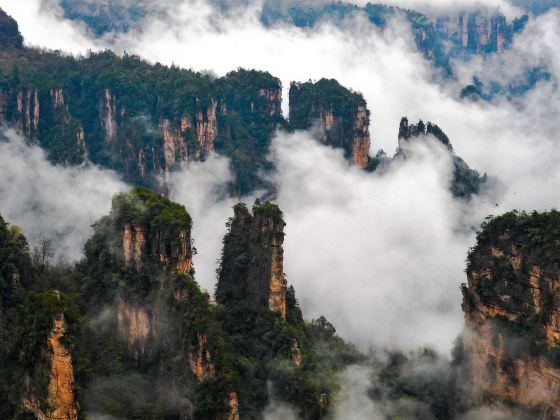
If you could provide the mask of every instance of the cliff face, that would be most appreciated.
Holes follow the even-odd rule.
[[[139,359],[143,356],[146,349],[147,340],[155,337],[154,316],[153,312],[143,307],[139,307],[130,303],[126,302],[123,298],[119,297],[116,304],[116,309],[118,332],[121,339],[127,344],[127,348],[130,353],[135,359]]]
[[[198,334],[198,342],[195,351],[189,353],[189,358],[191,370],[199,382],[203,381],[206,379],[215,377],[216,370],[212,361],[212,356],[207,347],[208,337],[206,333],[202,333]]]
[[[128,194],[123,194],[114,198],[112,213],[117,229],[122,232],[122,242],[118,245],[122,252],[125,265],[141,270],[143,263],[159,265],[163,269],[173,270],[182,274],[188,273],[192,267],[191,220],[187,213],[181,211],[182,207],[171,202],[163,197],[144,189],[139,188]],[[133,213],[134,209],[140,209],[140,213]],[[170,207],[163,211],[161,205]],[[176,219],[171,218],[175,215]]]
[[[255,205],[251,214],[245,205],[237,205],[234,209],[234,215],[230,225],[230,230],[224,241],[222,264],[216,292],[216,299],[219,303],[234,304],[247,304],[254,311],[268,310],[280,314],[282,318],[286,318],[286,286],[283,270],[283,255],[284,223],[281,212],[278,207],[269,203]]]
[[[149,64],[136,57],[119,57],[108,51],[80,59],[65,59],[56,55],[27,49],[10,49],[5,52],[5,61],[25,63],[25,72],[15,71],[0,83],[0,124],[13,124],[21,135],[35,138],[54,163],[79,164],[86,160],[117,171],[128,182],[164,190],[171,170],[188,160],[201,161],[215,151],[231,158],[234,171],[239,176],[234,187],[242,194],[262,184],[258,174],[267,167],[266,151],[277,125],[283,122],[281,111],[281,85],[278,79],[265,72],[238,70],[218,79],[190,71]],[[48,74],[58,83],[54,89],[52,80],[44,81],[43,74]]]
[[[362,96],[343,87],[334,80],[322,79],[315,84],[311,82],[303,83],[292,83],[290,87],[289,99],[290,113],[290,125],[296,129],[310,129],[317,121],[319,122],[318,139],[323,143],[336,147],[342,148],[349,159],[360,168],[366,168],[369,161],[369,151],[371,143],[369,131],[369,119],[370,113]]]
[[[538,410],[544,418],[555,419],[560,418],[560,365],[558,361],[558,345],[560,341],[560,263],[559,237],[557,228],[560,216],[554,213],[529,215],[509,213],[487,223],[478,238],[478,244],[470,254],[467,272],[468,284],[463,286],[463,307],[466,329],[463,340],[466,357],[468,377],[468,395],[473,403],[492,401],[510,402]]]
[[[445,39],[449,39],[464,49],[474,53],[478,53],[501,52],[511,43],[513,35],[513,26],[507,22],[505,16],[501,15],[485,15],[479,12],[471,13],[463,13],[458,14],[437,19],[435,25],[438,32]]]
[[[77,420],[78,407],[74,395],[74,373],[72,361],[72,357],[69,351],[61,342],[65,334],[66,322],[62,314],[54,320],[53,329],[48,338],[48,348],[52,352],[51,361],[51,370],[47,402],[51,409],[48,415],[48,419],[59,420]]]
[[[21,404],[24,409],[32,413],[38,420],[77,420],[79,407],[75,397],[74,388],[74,369],[70,350],[61,342],[65,338],[66,326],[65,316],[61,312],[53,321],[53,327],[47,338],[46,348],[47,352],[46,362],[49,366],[49,379],[46,397],[46,401],[42,402],[35,394],[35,391],[28,390],[28,394],[22,398]],[[37,384],[31,385],[31,381],[28,379],[26,388],[37,388]],[[32,376],[31,371],[27,374]]]

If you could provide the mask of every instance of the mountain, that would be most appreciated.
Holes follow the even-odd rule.
[[[62,272],[53,267],[42,266],[30,257],[25,240],[20,231],[0,220],[0,285],[2,289],[0,334],[3,338],[0,348],[1,371],[0,390],[2,418],[17,418],[27,411],[37,418],[77,419],[86,416],[101,416],[155,418],[258,418],[272,396],[297,408],[303,418],[319,418],[329,411],[339,387],[332,373],[364,357],[336,336],[334,328],[323,318],[310,323],[304,321],[292,287],[287,285],[283,270],[283,216],[278,207],[270,203],[255,203],[251,211],[243,204],[236,205],[224,243],[215,302],[196,283],[192,261],[191,218],[184,208],[147,189],[137,188],[114,197],[111,213],[94,224],[95,233],[85,246],[85,259]],[[318,357],[318,349],[328,349],[331,358]]]
[[[522,32],[528,19],[526,15],[518,17],[511,21],[497,11],[486,9],[478,11],[464,11],[444,16],[436,15],[430,16],[417,11],[378,3],[368,3],[362,6],[344,2],[306,2],[269,0],[264,2],[260,15],[261,24],[269,27],[280,24],[287,24],[302,28],[311,28],[323,22],[331,22],[337,25],[343,25],[344,20],[359,15],[363,16],[374,26],[384,28],[389,20],[401,14],[411,27],[417,49],[437,67],[444,68],[446,72],[451,72],[450,59],[463,58],[478,54],[499,53],[510,45],[515,34]],[[109,32],[126,32],[141,26],[143,20],[155,15],[164,16],[170,11],[157,2],[147,1],[139,2],[131,7],[128,3],[121,1],[102,3],[89,0],[63,0],[61,4],[66,18],[85,22],[95,35],[100,36]],[[226,15],[237,12],[247,6],[247,2],[233,2],[222,0],[208,2],[215,7],[217,12]],[[533,5],[529,11],[548,10],[542,5]]]
[[[290,113],[289,117],[290,125],[293,129],[306,130],[311,129],[315,123],[319,123],[318,131],[316,137],[322,143],[343,149],[345,156],[357,166],[363,168],[367,167],[369,159],[369,152],[371,143],[369,131],[370,113],[361,94],[353,92],[342,86],[335,80],[322,79],[317,82],[291,83],[289,94]]]
[[[492,402],[524,406],[532,411],[533,418],[554,419],[560,417],[560,361],[558,347],[560,340],[560,309],[558,300],[560,255],[560,213],[552,211],[547,213],[525,213],[511,212],[499,217],[488,219],[478,235],[476,246],[469,252],[467,270],[468,284],[462,286],[466,329],[462,338],[462,357],[465,362],[464,376],[467,404],[474,405]]]
[[[406,144],[415,141],[421,141],[430,138],[434,138],[445,147],[452,158],[453,164],[453,177],[450,185],[450,189],[454,196],[458,198],[468,198],[475,194],[479,194],[487,184],[488,178],[486,174],[482,176],[475,170],[471,169],[464,160],[455,154],[450,140],[440,127],[430,122],[426,124],[421,120],[415,125],[409,123],[407,118],[403,117],[400,124],[399,131],[399,146],[396,154],[394,158],[398,159],[407,157]]]

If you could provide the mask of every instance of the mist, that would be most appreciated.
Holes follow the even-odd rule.
[[[51,240],[55,260],[69,263],[81,258],[84,244],[93,232],[91,226],[95,221],[109,212],[113,194],[129,189],[113,172],[101,169],[93,165],[85,165],[78,167],[66,167],[51,164],[47,159],[44,151],[38,146],[29,144],[12,130],[4,130],[0,135],[0,214],[9,223],[21,227],[32,248],[42,238]]]
[[[560,167],[560,152],[557,138],[560,109],[558,52],[560,16],[556,10],[531,20],[526,30],[515,38],[511,48],[501,55],[452,62],[458,79],[444,79],[418,51],[407,23],[398,15],[382,30],[373,26],[362,16],[356,16],[337,27],[324,22],[311,30],[281,25],[266,29],[259,21],[260,3],[254,3],[232,15],[220,16],[208,2],[187,0],[170,3],[171,16],[148,15],[139,32],[110,34],[94,42],[79,24],[63,19],[57,9],[40,9],[36,0],[25,7],[12,0],[1,5],[21,23],[27,43],[79,53],[100,46],[141,55],[144,59],[210,72],[219,76],[239,67],[267,70],[283,82],[283,111],[287,116],[287,90],[290,82],[329,77],[363,94],[372,113],[372,155],[383,148],[390,154],[396,149],[399,118],[436,122],[449,136],[456,152],[473,168],[497,177],[503,186],[498,199],[476,196],[468,206],[453,199],[448,192],[450,160],[437,144],[419,145],[412,160],[394,166],[384,175],[364,174],[346,163],[340,153],[313,143],[308,133],[279,134],[274,142],[270,158],[279,170],[270,178],[278,187],[277,201],[286,217],[285,267],[289,282],[294,284],[307,319],[324,314],[344,336],[365,348],[372,345],[408,348],[426,344],[446,353],[462,325],[459,284],[464,281],[464,259],[473,241],[473,232],[488,213],[500,214],[510,209],[543,210],[556,206]],[[222,190],[231,179],[226,159],[217,157],[200,164],[190,164],[172,176],[173,196],[193,214],[197,278],[204,288],[214,290],[216,262],[233,201]],[[476,76],[489,83],[496,74],[502,83],[511,83],[533,67],[545,67],[551,76],[514,100],[500,95],[490,102],[461,100],[458,93]],[[466,2],[413,2],[398,2],[407,7],[442,7],[451,12],[467,7]],[[489,4],[505,13],[509,3],[498,0]],[[49,35],[64,29],[66,36],[55,38]],[[250,203],[253,197],[241,198]]]

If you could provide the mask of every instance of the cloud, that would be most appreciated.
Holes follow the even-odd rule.
[[[464,275],[461,269],[472,236],[454,232],[462,215],[460,205],[452,197],[448,189],[451,173],[451,158],[437,141],[412,143],[411,159],[395,164],[383,175],[368,174],[349,166],[340,152],[324,147],[312,140],[308,133],[300,132],[293,135],[281,135],[274,141],[272,155],[279,171],[272,180],[278,185],[277,201],[284,212],[287,223],[285,245],[285,268],[289,282],[293,284],[307,317],[314,318],[324,315],[335,324],[340,334],[365,348],[373,343],[382,347],[413,348],[427,343],[445,352],[462,326],[459,286]]]
[[[39,147],[26,144],[25,140],[12,130],[3,131],[0,141],[0,213],[8,223],[21,226],[32,247],[42,237],[50,238],[54,241],[55,258],[69,262],[81,258],[83,245],[93,232],[90,225],[110,211],[112,194],[128,189],[114,173],[91,165],[76,167],[66,167],[54,165],[47,161],[44,151]]]
[[[170,195],[171,199],[185,205],[193,220],[192,236],[198,253],[194,257],[193,262],[196,272],[196,278],[201,287],[213,294],[216,277],[217,260],[221,257],[222,240],[226,232],[225,222],[234,214],[232,208],[236,201],[228,195],[228,183],[234,179],[227,159],[213,154],[204,162],[190,162],[186,164],[178,171],[171,174],[170,181],[172,188]]]
[[[23,1],[13,0],[1,0],[0,7],[17,21],[21,32],[24,36],[25,44],[29,46],[35,46],[77,54],[85,54],[88,49],[95,49],[95,43],[88,37],[85,26],[77,22],[68,20],[62,18],[62,11],[57,0],[42,1],[38,0]]]
[[[473,238],[461,228],[478,225],[487,213],[501,213],[509,209],[546,209],[558,205],[557,186],[560,180],[560,157],[557,122],[560,116],[560,56],[555,47],[559,42],[560,15],[553,11],[532,21],[505,54],[456,62],[459,80],[442,80],[417,49],[407,23],[397,16],[383,31],[372,26],[360,15],[337,27],[324,23],[310,31],[289,26],[263,27],[259,21],[259,2],[224,17],[205,1],[187,0],[173,3],[169,16],[149,15],[139,32],[114,35],[95,42],[154,60],[222,75],[239,66],[269,71],[280,78],[284,86],[284,113],[287,109],[287,89],[290,82],[331,77],[364,94],[372,113],[372,155],[380,147],[391,153],[395,148],[400,116],[407,115],[412,122],[420,118],[437,123],[448,134],[458,155],[474,168],[498,177],[505,188],[500,201],[478,196],[467,209],[453,201],[446,189],[449,173],[448,159],[434,145],[419,147],[417,159],[405,162],[382,176],[365,174],[348,166],[339,154],[310,141],[304,132],[276,138],[272,156],[280,169],[273,180],[279,185],[278,200],[287,218],[286,271],[290,282],[294,283],[307,317],[325,313],[345,337],[355,339],[364,346],[372,343],[408,347],[429,342],[441,350],[448,349],[462,324],[458,286],[464,279],[464,258]],[[211,291],[215,280],[215,264],[233,201],[214,191],[230,179],[227,162],[216,157],[204,163],[189,165],[171,177],[176,187],[173,197],[185,204],[194,217],[194,236],[199,253],[195,260],[198,281]],[[55,8],[38,13],[37,0],[31,0],[25,7],[12,2],[5,8],[24,24],[21,29],[30,42],[72,51],[88,49],[93,44],[74,23],[61,19]],[[472,76],[509,82],[534,66],[546,66],[552,78],[541,82],[530,92],[512,101],[500,97],[491,103],[474,103],[458,99],[461,88],[472,81]],[[68,35],[53,39],[49,35],[69,26]],[[433,2],[429,4],[454,7],[459,2]],[[490,4],[506,7],[503,1]]]

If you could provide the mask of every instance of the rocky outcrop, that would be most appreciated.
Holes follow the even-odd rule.
[[[347,89],[334,80],[323,79],[315,83],[310,82],[304,83],[291,83],[289,98],[290,104],[290,125],[296,129],[310,129],[318,120],[319,126],[317,132],[318,138],[322,143],[343,149],[347,158],[360,168],[367,168],[369,161],[369,151],[371,143],[369,129],[369,122],[370,114],[362,95]]]
[[[37,89],[25,89],[19,91],[17,94],[17,130],[18,134],[29,136],[33,136],[37,131],[39,126],[40,108],[38,93]]]
[[[99,99],[99,118],[102,129],[103,127],[104,137],[106,142],[112,142],[116,139],[117,133],[116,101],[115,97],[112,93],[110,89],[106,88],[103,91]]]
[[[228,411],[226,419],[229,420],[238,420],[240,419],[239,410],[239,405],[237,392],[233,391],[228,394],[227,404],[228,406]]]
[[[160,122],[159,126],[163,136],[163,152],[165,165],[165,169],[168,171],[172,168],[175,163],[179,161],[185,161],[187,158],[187,145],[182,133],[188,128],[188,118],[184,116],[179,127],[174,127],[168,118],[163,118]],[[145,174],[145,169],[141,171]]]
[[[362,169],[366,168],[369,162],[369,152],[371,144],[369,129],[369,112],[365,106],[358,106],[354,126],[354,133],[352,147],[352,158],[355,165]]]
[[[463,199],[470,199],[473,195],[481,192],[488,180],[486,173],[482,176],[475,170],[471,169],[464,160],[455,154],[449,138],[437,125],[430,122],[426,124],[421,120],[416,124],[409,124],[408,120],[405,116],[401,121],[399,129],[397,154],[396,152],[394,159],[407,159],[411,152],[410,146],[412,142],[421,141],[425,141],[431,137],[443,145],[451,156],[453,164],[453,177],[449,187],[454,196]]]
[[[118,333],[121,339],[127,343],[127,349],[136,359],[140,359],[144,355],[148,340],[155,335],[154,328],[154,316],[153,312],[143,307],[138,307],[130,303],[126,302],[123,298],[119,297],[116,303],[116,309]]]
[[[52,352],[51,361],[51,371],[48,392],[48,405],[51,409],[47,418],[54,420],[77,420],[78,409],[74,394],[74,373],[71,353],[61,341],[65,336],[66,323],[63,315],[61,313],[54,321],[53,329],[49,335],[48,340],[48,348]]]
[[[217,104],[216,100],[212,98],[210,106],[204,110],[199,110],[197,113],[196,121],[198,142],[200,150],[204,155],[214,151],[214,144],[217,134],[217,119],[216,110]]]
[[[463,285],[463,306],[466,328],[463,339],[468,377],[467,394],[473,404],[479,404],[489,401],[509,402],[535,409],[542,414],[542,418],[560,419],[560,365],[556,356],[560,342],[560,257],[555,249],[559,241],[554,225],[560,218],[557,213],[529,216],[522,214],[509,213],[488,223],[479,237],[479,242],[469,256],[468,274],[468,285]]]
[[[146,232],[143,226],[125,223],[123,229],[123,248],[125,264],[129,266],[134,266],[140,270],[142,257],[145,251],[146,237]]]
[[[122,242],[118,245],[121,250],[125,265],[141,270],[144,261],[148,263],[158,263],[162,268],[173,270],[183,274],[188,273],[192,267],[192,259],[193,255],[190,230],[191,222],[190,217],[183,207],[175,204],[159,195],[140,188],[128,194],[124,194],[114,202],[112,212],[116,219],[122,234]],[[130,205],[143,209],[144,213],[136,214],[130,213]],[[176,220],[170,220],[171,214],[177,216]]]
[[[291,347],[291,354],[292,362],[293,362],[295,366],[300,367],[302,362],[302,355],[297,340],[294,340]]]
[[[473,53],[480,53],[501,52],[511,43],[513,35],[513,25],[507,22],[506,16],[500,15],[486,15],[479,12],[469,13],[463,12],[452,16],[448,16],[437,19],[435,25],[437,32],[443,40],[448,39],[463,49]]]
[[[268,105],[267,108],[267,113],[270,117],[277,116],[281,114],[281,104],[282,92],[280,88],[268,89],[260,88],[258,94],[266,99]]]
[[[33,394],[28,395],[23,398],[21,404],[24,409],[32,413],[39,420],[78,420],[78,404],[76,401],[74,389],[74,368],[70,351],[62,341],[65,337],[66,329],[66,322],[63,314],[59,314],[53,321],[53,327],[47,338],[47,360],[50,367],[46,404],[41,404],[40,400]]]
[[[214,377],[216,373],[215,368],[212,362],[212,358],[207,346],[208,337],[207,334],[198,334],[198,341],[196,350],[188,354],[191,370],[199,382],[200,382],[208,378]]]
[[[252,310],[259,311],[268,310],[278,314],[284,319],[286,315],[286,284],[283,271],[283,257],[284,223],[281,212],[278,207],[267,202],[263,204],[258,203],[254,206],[252,215],[244,204],[239,204],[234,207],[234,216],[231,221],[229,233],[225,237],[221,268],[216,293],[216,298],[218,302],[230,305],[248,305]],[[240,252],[247,263],[239,265]]]

